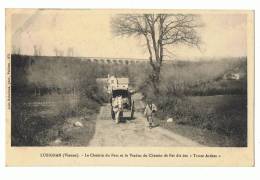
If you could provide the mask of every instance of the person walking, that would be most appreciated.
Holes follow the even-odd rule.
[[[154,121],[153,119],[157,110],[157,108],[155,104],[154,105],[150,99],[149,101],[148,99],[147,104],[145,108],[144,115],[146,116],[147,120],[147,121],[149,124],[149,128],[152,128],[154,125]]]

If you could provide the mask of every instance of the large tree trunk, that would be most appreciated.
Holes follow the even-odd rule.
[[[155,94],[158,94],[159,93],[159,89],[160,75],[160,69],[161,67],[159,66],[155,66],[155,68],[153,68],[153,71],[151,75],[151,79],[153,88]]]

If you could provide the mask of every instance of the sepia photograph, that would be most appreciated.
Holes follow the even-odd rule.
[[[88,148],[111,147],[167,147],[171,148],[182,147],[193,148],[215,147],[236,148],[247,148],[252,141],[253,123],[252,114],[250,120],[248,108],[252,105],[252,97],[253,79],[248,78],[250,72],[248,66],[254,62],[252,54],[253,44],[253,36],[250,31],[253,27],[252,11],[225,11],[135,10],[34,9],[9,9],[5,12],[7,17],[6,27],[8,55],[8,72],[10,76],[9,101],[10,119],[7,119],[8,139],[11,148],[32,147],[84,147]]]

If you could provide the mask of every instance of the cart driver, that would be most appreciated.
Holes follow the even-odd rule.
[[[115,113],[117,119],[119,116],[119,114],[122,108],[122,104],[123,100],[122,101],[122,96],[118,96],[114,98],[113,105],[113,110]]]

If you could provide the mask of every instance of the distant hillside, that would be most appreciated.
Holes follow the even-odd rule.
[[[246,93],[247,83],[247,58],[228,58],[226,59],[202,61],[178,61],[173,64],[167,64],[167,66],[163,66],[161,73],[161,82],[160,86],[161,92],[166,92],[171,94],[180,95],[210,95],[233,94],[242,94]],[[238,74],[239,78],[237,80],[229,79],[225,79],[225,74]]]

